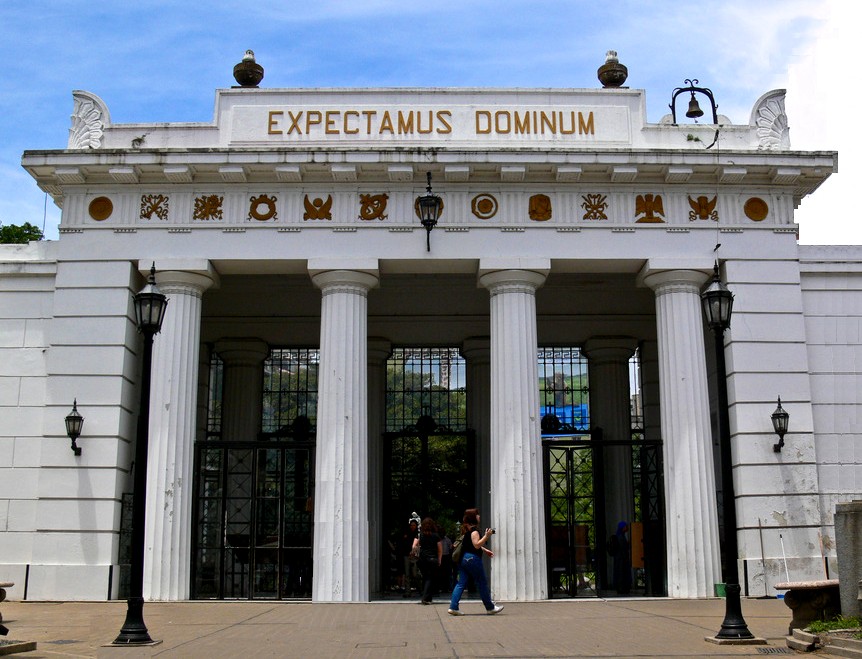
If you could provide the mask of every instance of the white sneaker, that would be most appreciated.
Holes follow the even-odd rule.
[[[493,609],[485,611],[489,615],[493,615],[498,613],[503,610],[504,606],[500,605],[495,605]]]
[[[453,609],[448,609],[448,614],[450,615],[457,616],[461,616],[465,615],[462,611]]]

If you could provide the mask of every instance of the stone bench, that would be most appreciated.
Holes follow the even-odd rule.
[[[823,580],[778,583],[773,587],[777,590],[785,590],[784,602],[791,610],[793,615],[789,628],[789,634],[793,633],[792,629],[803,629],[816,620],[824,620],[838,616],[841,612],[839,580],[835,579]]]
[[[6,597],[6,588],[10,588],[14,586],[14,582],[0,582],[0,602],[4,601]],[[0,612],[0,623],[3,619],[2,616],[2,612]]]

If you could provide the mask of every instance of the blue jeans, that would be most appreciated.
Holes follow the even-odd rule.
[[[469,577],[472,577],[479,591],[479,593],[486,610],[492,610],[495,606],[491,598],[490,590],[485,573],[483,563],[481,557],[471,553],[465,553],[459,567],[458,582],[453,590],[449,608],[453,610],[458,610],[461,597],[467,585]]]

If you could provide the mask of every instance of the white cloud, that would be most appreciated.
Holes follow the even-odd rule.
[[[808,244],[862,244],[862,225],[854,216],[854,190],[862,176],[862,141],[856,128],[848,121],[846,111],[853,106],[851,98],[853,81],[848,78],[848,72],[859,57],[851,52],[849,26],[856,25],[850,11],[855,14],[855,5],[838,0],[828,0],[823,7],[824,19],[816,36],[788,65],[788,90],[787,107],[792,148],[803,150],[839,150],[839,173],[833,175],[820,189],[803,201],[796,214],[800,227],[800,242]]]

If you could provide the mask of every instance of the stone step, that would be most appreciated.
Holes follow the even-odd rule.
[[[853,658],[862,659],[862,640],[840,638],[827,634],[821,636],[823,653],[832,656],[848,657]]]
[[[818,636],[804,631],[800,629],[794,628],[791,636],[786,637],[786,641],[787,647],[797,651],[806,652],[810,652],[819,648],[820,644],[820,640]]]

